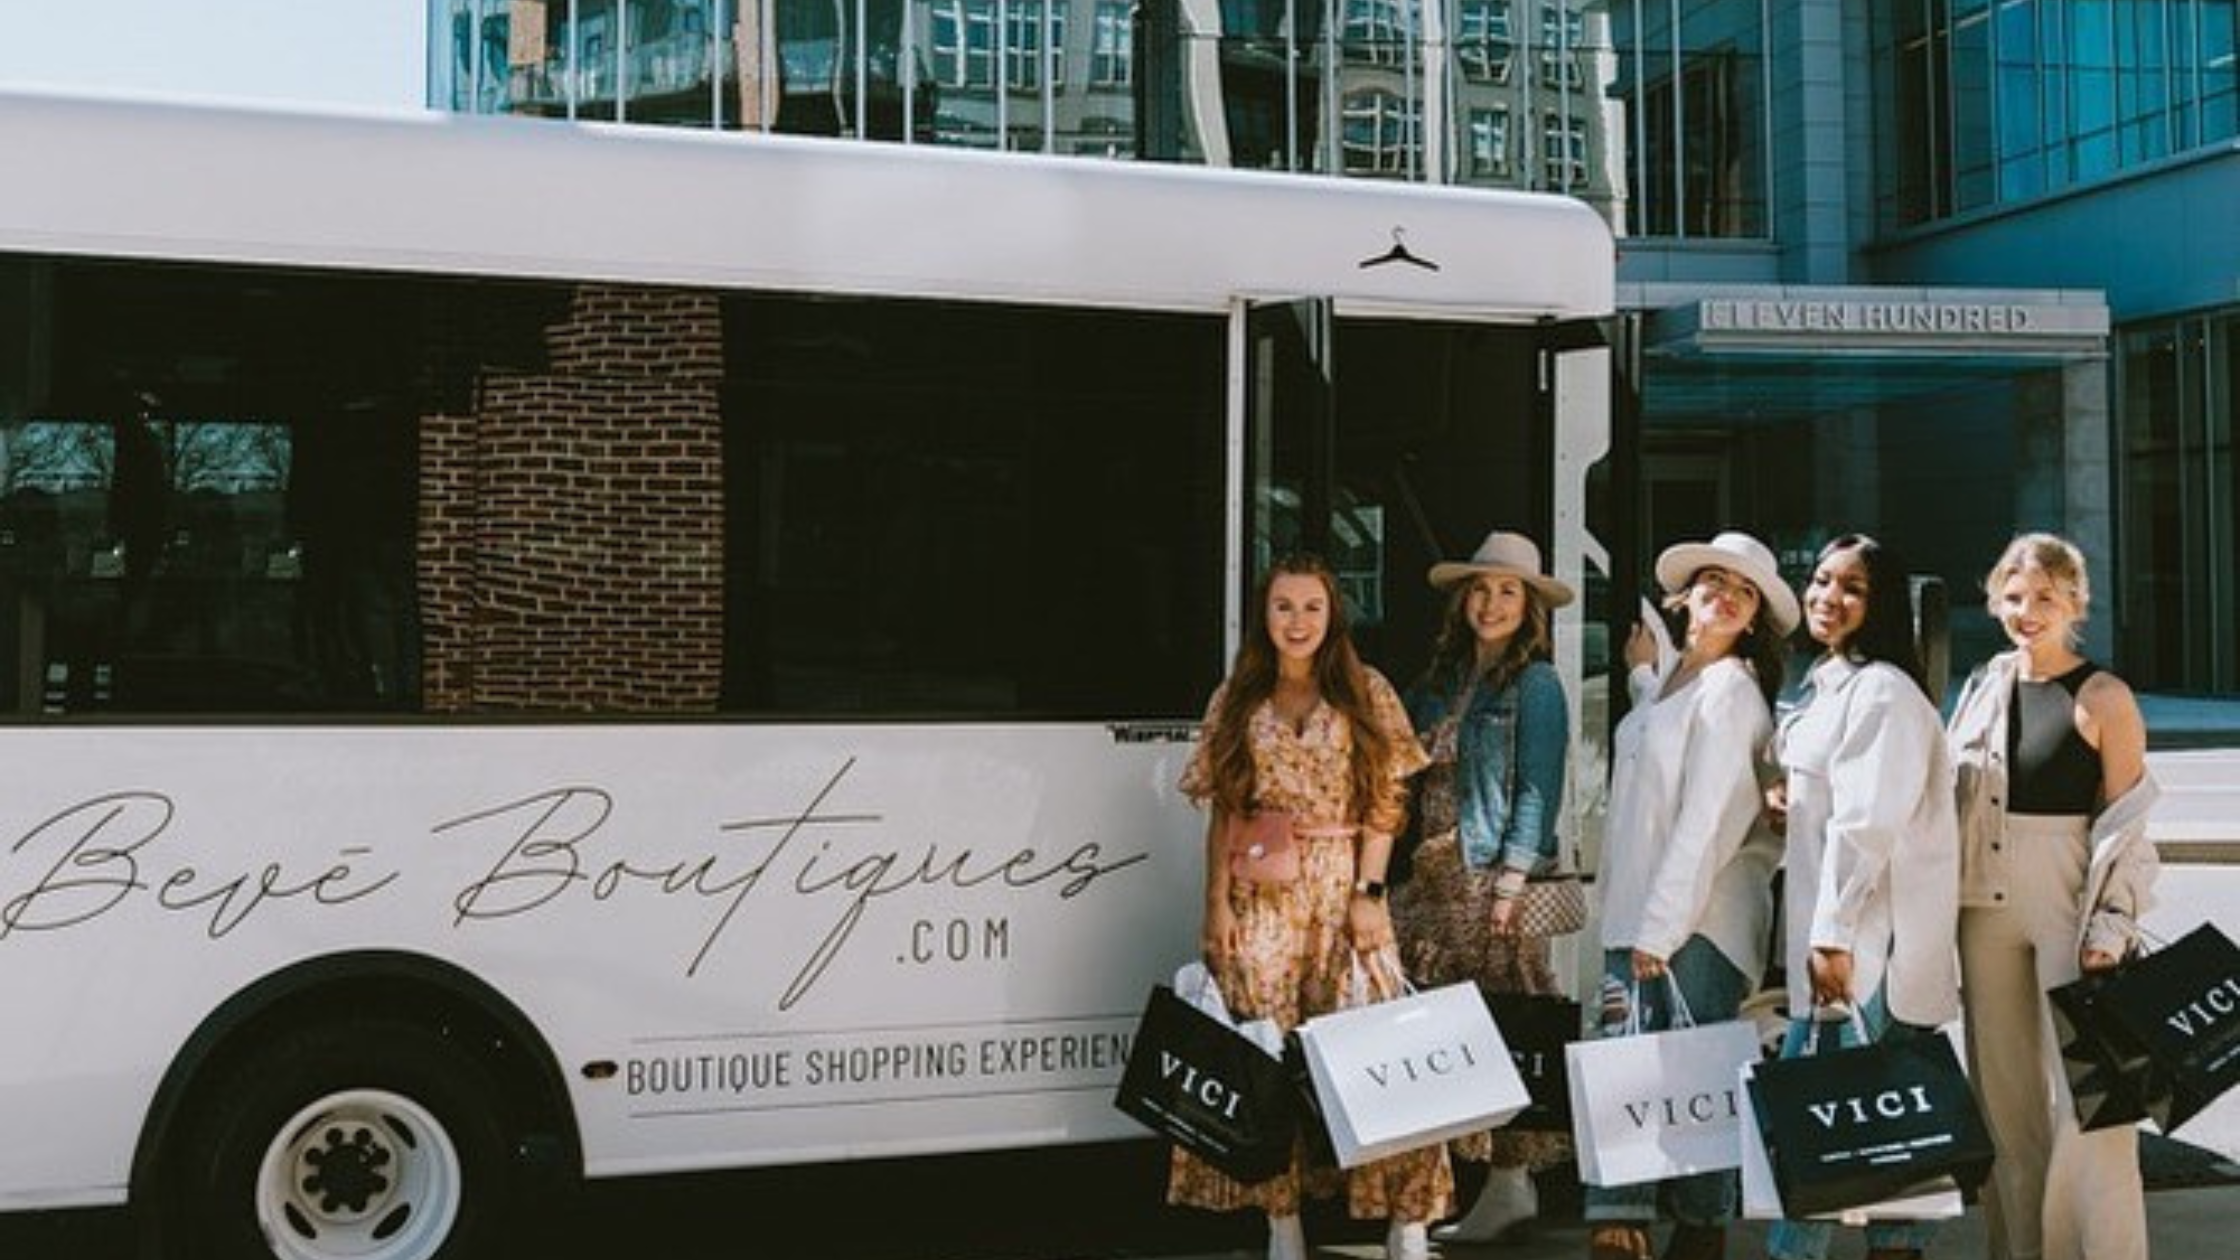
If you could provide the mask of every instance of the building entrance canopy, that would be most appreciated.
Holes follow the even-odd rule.
[[[1649,311],[1643,331],[1643,399],[1649,422],[1775,422],[1957,390],[2026,372],[2106,357],[2110,322],[2105,298],[2099,291],[1930,289],[1886,287],[1688,287],[1683,294],[1643,285],[1637,293],[1621,293],[1621,303]]]

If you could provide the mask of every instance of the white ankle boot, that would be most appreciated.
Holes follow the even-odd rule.
[[[1302,1219],[1297,1215],[1269,1216],[1268,1221],[1268,1260],[1307,1260],[1308,1254]]]
[[[1395,1218],[1390,1222],[1386,1242],[1386,1260],[1429,1260],[1427,1227],[1424,1222],[1406,1221]]]
[[[1490,1170],[1488,1179],[1468,1213],[1458,1220],[1433,1230],[1433,1236],[1443,1242],[1481,1243],[1494,1241],[1516,1226],[1535,1218],[1537,1214],[1537,1191],[1528,1171],[1521,1167],[1495,1167]]]

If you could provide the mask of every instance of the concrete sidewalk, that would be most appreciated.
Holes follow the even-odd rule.
[[[2147,1197],[2151,1253],[2162,1260],[2211,1260],[2240,1255],[2240,1184],[2156,1191]],[[1432,1245],[1432,1255],[1439,1260],[1579,1260],[1586,1255],[1586,1225],[1573,1220],[1539,1226],[1530,1238],[1514,1245]],[[1945,1223],[1927,1254],[1929,1260],[1981,1260],[1987,1255],[1985,1232],[1980,1210],[1972,1209],[1965,1218]],[[1766,1222],[1741,1222],[1729,1236],[1728,1255],[1738,1260],[1765,1256]],[[1383,1248],[1372,1241],[1321,1246],[1313,1253],[1324,1260],[1382,1260]],[[1855,1260],[1865,1254],[1864,1238],[1858,1230],[1839,1230],[1830,1260]],[[1256,1253],[1238,1252],[1220,1259],[1233,1260]],[[1667,1227],[1660,1227],[1656,1239],[1661,1248]]]
[[[2139,1162],[2145,1186],[2151,1253],[2159,1260],[2223,1260],[2240,1256],[2240,1150],[2235,1150],[2235,1130],[2240,1130],[2240,1091],[2233,1091],[2190,1124],[2185,1132],[2216,1130],[2214,1144],[2173,1140],[2142,1130]],[[1588,1228],[1580,1218],[1576,1184],[1542,1179],[1541,1207],[1547,1215],[1524,1239],[1492,1245],[1432,1244],[1433,1260],[1584,1260]],[[1318,1202],[1307,1211],[1311,1255],[1317,1260],[1383,1260],[1382,1231],[1374,1224],[1344,1220],[1333,1204]],[[1965,1217],[1943,1223],[1926,1260],[1987,1260],[1987,1241],[1980,1209],[1972,1208]],[[1151,1251],[1101,1252],[1094,1260],[1141,1257],[1145,1260],[1258,1260],[1264,1253],[1257,1229],[1246,1230],[1240,1218],[1237,1230],[1217,1236],[1231,1249],[1168,1254]],[[1763,1258],[1768,1222],[1738,1222],[1730,1234],[1727,1254],[1735,1260]],[[1839,1229],[1829,1260],[1857,1260],[1865,1254],[1863,1235],[1858,1229]],[[1671,1226],[1660,1223],[1654,1238],[1661,1249]],[[1250,1244],[1230,1241],[1250,1235]]]
[[[2162,1260],[2215,1260],[2240,1254],[2240,1184],[2220,1184],[2156,1191],[2147,1196],[2151,1252]],[[1491,1245],[1432,1244],[1434,1260],[1581,1260],[1586,1254],[1586,1225],[1574,1219],[1541,1224],[1525,1240]],[[1945,1223],[1928,1254],[1929,1260],[1982,1260],[1986,1255],[1985,1231],[1979,1210],[1972,1209],[1965,1218]],[[1309,1249],[1315,1260],[1382,1260],[1382,1244],[1372,1241],[1324,1242]],[[1742,1222],[1730,1233],[1728,1255],[1738,1260],[1764,1256],[1765,1222]],[[1864,1241],[1858,1230],[1839,1230],[1830,1260],[1853,1260],[1864,1255]],[[1242,1250],[1164,1257],[1159,1260],[1256,1260],[1261,1251]],[[1667,1227],[1660,1226],[1656,1238],[1661,1248]]]

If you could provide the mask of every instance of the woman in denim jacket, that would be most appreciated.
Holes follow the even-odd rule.
[[[2151,905],[2158,863],[2144,826],[2158,790],[2145,771],[2145,726],[2129,687],[2076,652],[2077,631],[2090,605],[2085,563],[2075,546],[2050,534],[2015,538],[1985,581],[1990,608],[2015,649],[1990,660],[1969,679],[1947,728],[1957,769],[1961,843],[1960,957],[1970,1068],[1997,1153],[1984,1201],[1991,1256],[2027,1260],[2145,1260],[2148,1244],[2135,1132],[2128,1126],[2081,1132],[2045,996],[2048,989],[2115,965],[2136,941],[2139,919]]]
[[[1424,986],[1474,981],[1494,993],[1561,994],[1545,938],[1520,935],[1516,911],[1528,877],[1554,868],[1569,735],[1568,705],[1551,657],[1550,612],[1575,598],[1569,586],[1541,573],[1539,548],[1521,534],[1495,531],[1468,561],[1437,564],[1429,572],[1432,586],[1450,593],[1432,663],[1406,696],[1410,720],[1433,759],[1419,798],[1422,836],[1411,881],[1395,894],[1393,913],[1411,977]],[[1489,1242],[1535,1217],[1538,1203],[1531,1172],[1569,1159],[1569,1139],[1563,1134],[1500,1130],[1456,1141],[1458,1157],[1491,1164],[1488,1180],[1469,1213],[1434,1234],[1444,1241]]]

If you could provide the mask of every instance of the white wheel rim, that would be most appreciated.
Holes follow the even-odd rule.
[[[288,1260],[424,1260],[435,1255],[451,1232],[463,1194],[461,1163],[447,1132],[427,1110],[408,1098],[386,1090],[364,1089],[334,1093],[304,1107],[278,1131],[260,1163],[255,1189],[258,1221],[275,1256]]]

